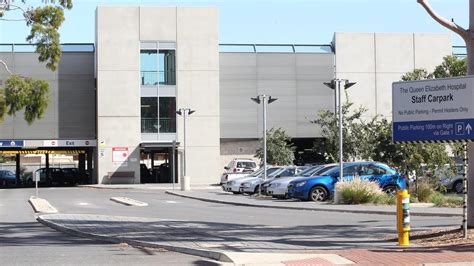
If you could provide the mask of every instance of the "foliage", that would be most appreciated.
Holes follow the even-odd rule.
[[[415,194],[417,197],[419,202],[430,202],[430,201],[432,197],[435,193],[435,191],[432,186],[429,183],[425,182],[421,182],[418,188],[418,192],[412,193]]]
[[[30,34],[25,38],[28,42],[35,45],[35,51],[39,54],[38,59],[41,62],[46,62],[46,67],[52,71],[56,71],[61,55],[60,34],[57,32],[64,21],[64,9],[71,9],[73,5],[71,0],[46,0],[44,5],[40,5],[35,7],[27,7],[21,6],[14,1],[10,3],[0,3],[0,20],[10,20],[4,16],[6,12],[22,11],[21,17],[26,21],[26,25],[30,27]],[[19,111],[24,109],[24,118],[30,124],[35,120],[42,117],[48,105],[49,93],[49,83],[43,80],[36,80],[11,73],[5,63],[0,60],[11,75],[6,79],[4,88],[0,89],[0,120],[3,121],[5,113],[9,115],[14,115]],[[25,5],[27,1],[21,1],[22,5]]]
[[[355,177],[354,179],[347,181],[341,181],[336,184],[336,192],[338,196],[336,197],[340,203],[347,204],[361,204],[368,203],[376,201],[381,202],[387,198],[383,199],[381,195],[386,194],[379,187],[378,183],[370,181],[366,179],[362,179]]]
[[[462,59],[460,59],[457,57],[453,55],[449,55],[445,57],[444,56],[442,64],[437,66],[434,71],[433,74],[435,78],[445,78],[450,77],[463,76],[467,75],[467,63],[466,58]]]
[[[415,69],[411,72],[409,72],[403,75],[401,78],[404,81],[409,81],[418,80],[429,79],[433,78],[433,74],[427,72],[427,70],[423,69]]]
[[[343,147],[344,145],[343,155],[344,159],[353,159],[360,156],[358,156],[361,150],[358,146],[362,144],[359,139],[363,133],[361,119],[362,114],[368,110],[362,106],[351,110],[354,104],[351,102],[347,101],[342,105],[343,123]],[[320,110],[316,119],[309,122],[320,125],[322,131],[322,135],[325,139],[322,144],[322,148],[327,162],[334,162],[339,161],[339,142],[338,119],[334,112],[330,110]]]
[[[272,128],[273,129],[267,130],[267,162],[273,165],[288,165],[292,164],[295,159],[294,154],[295,148],[290,141],[290,137],[286,133],[284,129],[280,128],[276,129]],[[263,148],[258,148],[256,157],[263,161]],[[261,142],[261,147],[263,146],[263,139]]]

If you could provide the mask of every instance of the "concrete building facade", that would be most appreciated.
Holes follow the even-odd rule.
[[[87,154],[92,183],[116,183],[173,182],[171,173],[174,165],[175,183],[184,173],[184,118],[174,112],[185,107],[196,111],[190,115],[186,114],[186,168],[192,184],[205,184],[216,183],[225,165],[234,157],[252,157],[258,147],[262,132],[262,108],[249,99],[260,94],[267,94],[279,99],[268,107],[268,128],[284,128],[300,151],[312,147],[313,142],[322,137],[320,128],[311,122],[319,111],[334,108],[334,92],[322,84],[336,77],[358,82],[348,92],[351,102],[368,108],[366,119],[378,115],[391,117],[391,83],[400,80],[402,75],[416,68],[424,68],[430,71],[441,62],[443,57],[452,53],[450,35],[425,33],[335,33],[333,42],[310,51],[294,45],[276,46],[268,51],[259,50],[257,46],[247,51],[232,50],[227,46],[218,46],[218,10],[213,8],[157,7],[111,7],[99,6],[96,12],[96,37],[95,50],[84,52],[64,52],[57,72],[51,72],[36,60],[36,55],[31,52],[1,52],[0,58],[8,63],[13,72],[48,80],[51,86],[51,101],[44,118],[28,126],[20,116],[7,118],[0,128],[1,142],[23,141],[24,147],[0,147],[0,150],[52,147],[56,149],[83,147]],[[0,68],[0,80],[5,80],[8,74]],[[77,142],[71,147],[65,146],[69,139]]]

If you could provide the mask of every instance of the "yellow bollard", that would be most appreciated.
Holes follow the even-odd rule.
[[[407,190],[402,190],[397,192],[397,224],[398,238],[398,242],[399,246],[408,246],[409,244],[410,219],[409,207],[410,197]]]

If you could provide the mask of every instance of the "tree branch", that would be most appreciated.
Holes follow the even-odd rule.
[[[0,62],[5,68],[7,72],[11,75],[13,75],[13,74],[8,67],[8,65],[2,60],[0,60]]]
[[[445,27],[453,31],[462,37],[466,42],[466,44],[469,40],[469,34],[468,30],[465,29],[453,22],[449,21],[437,14],[429,4],[427,0],[417,0],[418,3],[424,7],[424,8],[431,17],[440,24]]]

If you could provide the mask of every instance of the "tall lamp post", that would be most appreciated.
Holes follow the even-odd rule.
[[[341,97],[342,93],[341,88],[347,89],[352,86],[356,84],[355,82],[350,82],[346,79],[334,79],[330,82],[322,83],[335,91],[335,109],[338,114],[339,144],[339,176],[341,181],[343,178],[343,108],[342,99]]]
[[[188,116],[195,112],[195,110],[191,110],[190,108],[181,108],[176,111],[176,114],[184,116],[183,117],[183,135],[184,133],[183,140],[183,181],[181,187],[182,190],[189,190],[188,186],[189,180],[187,180],[186,169],[186,116]]]
[[[261,185],[265,180],[266,182],[267,172],[267,155],[266,134],[266,110],[267,100],[269,104],[277,100],[277,98],[272,98],[272,97],[268,95],[263,94],[253,98],[250,99],[258,104],[262,103],[263,111],[263,169],[264,167],[263,174],[263,180],[259,185],[258,194],[260,197],[261,193]]]

